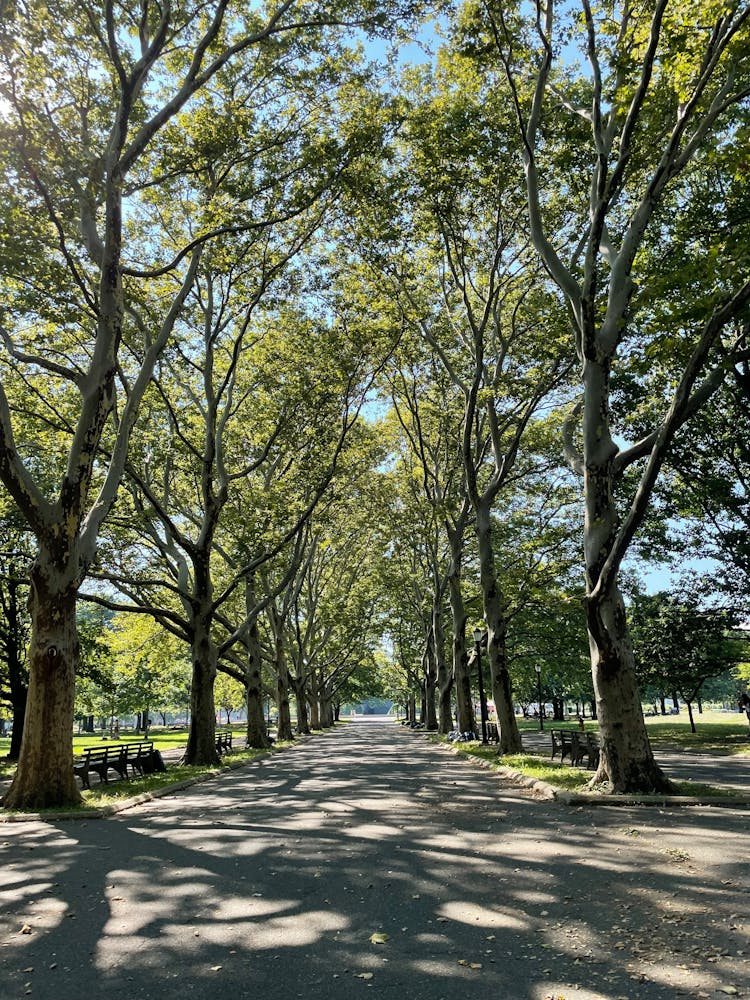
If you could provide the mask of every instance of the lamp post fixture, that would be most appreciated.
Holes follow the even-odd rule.
[[[536,663],[534,667],[537,675],[537,687],[539,711],[539,726],[541,732],[544,729],[543,722],[542,690],[541,685],[541,664]]]
[[[481,661],[481,644],[484,634],[480,628],[474,628],[473,633],[475,644],[477,663],[478,687],[479,692],[482,736],[482,743],[487,744],[487,704],[484,689],[482,668]]]

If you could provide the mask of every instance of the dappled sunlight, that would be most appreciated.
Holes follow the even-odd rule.
[[[397,827],[389,826],[382,824],[360,824],[352,826],[344,832],[347,837],[354,838],[360,838],[372,840],[379,840],[385,837],[392,837],[397,838],[402,836],[402,829]]]
[[[529,889],[514,889],[512,894],[515,900],[524,904],[533,904],[546,905],[552,903],[557,897],[557,891],[560,887],[555,885],[555,892],[546,892],[536,891]]]
[[[507,910],[503,911],[491,906],[482,906],[474,902],[454,900],[442,904],[438,909],[440,915],[453,921],[488,928],[496,928],[501,927],[520,930],[527,930],[531,927],[529,920],[515,912]]]
[[[750,847],[747,812],[724,816],[719,824],[713,811],[579,810],[536,800],[492,773],[452,758],[412,734],[354,725],[316,742],[134,809],[106,822],[20,825],[7,834],[11,855],[0,872],[5,934],[0,954],[7,981],[23,995],[22,968],[45,968],[46,955],[73,955],[48,989],[34,981],[35,1000],[105,995],[112,1000],[130,1000],[139,981],[162,1000],[210,999],[219,980],[222,990],[255,997],[282,990],[286,995],[343,1000],[371,983],[353,978],[367,970],[380,993],[426,1000],[468,992],[479,999],[543,1000],[560,994],[567,1000],[657,1000],[691,981],[709,993],[750,967],[743,964],[744,888]],[[33,934],[17,933],[28,917]],[[328,778],[329,754],[336,754],[332,778]]]

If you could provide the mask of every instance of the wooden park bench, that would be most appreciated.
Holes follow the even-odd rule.
[[[551,759],[554,759],[558,750],[560,754],[560,762],[564,760],[566,755],[570,757],[572,764],[573,760],[573,743],[572,738],[574,734],[571,730],[550,729],[550,733],[552,746],[551,755]]]
[[[232,731],[227,731],[216,734],[216,740],[215,744],[217,752],[222,755],[231,751],[232,749]]]
[[[490,741],[499,744],[500,740],[497,722],[486,722],[486,732],[488,741]]]
[[[142,742],[125,743],[123,745],[127,752],[128,763],[131,767],[133,776],[137,774],[143,775],[148,773],[152,773],[153,767],[152,759],[154,752],[154,746],[152,741],[140,741]]]
[[[550,731],[552,744],[551,759],[559,750],[561,763],[568,756],[572,765],[581,767],[585,759],[588,769],[595,769],[599,763],[600,749],[598,739],[594,734],[580,731],[554,729]]]
[[[133,774],[144,775],[145,759],[150,757],[153,752],[153,741],[132,743],[115,743],[105,746],[89,747],[75,760],[73,765],[74,775],[80,777],[84,789],[90,789],[90,773],[95,771],[99,776],[100,782],[108,783],[110,770],[115,771],[123,781],[127,779],[129,765]]]
[[[600,747],[598,739],[594,734],[580,731],[572,734],[574,738],[573,743],[573,750],[572,763],[578,766],[582,766],[584,758],[588,769],[595,769],[599,766],[600,752]]]

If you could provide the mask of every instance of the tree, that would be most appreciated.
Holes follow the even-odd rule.
[[[662,592],[652,595],[639,595],[632,608],[632,627],[635,658],[642,683],[651,685],[661,692],[677,692],[687,704],[692,732],[696,731],[692,707],[708,680],[726,673],[746,660],[748,653],[747,639],[738,637],[737,630],[745,609],[721,605],[712,606],[707,603],[704,587],[689,587],[685,585],[677,592]]]
[[[60,464],[54,500],[42,487],[26,452],[23,429],[13,419],[14,401],[0,391],[1,478],[37,539],[38,549],[31,575],[32,633],[28,659],[30,678],[26,725],[18,770],[3,804],[16,808],[60,805],[80,801],[72,770],[71,725],[78,646],[75,611],[77,590],[92,561],[101,524],[113,504],[124,467],[130,433],[156,361],[170,337],[196,274],[202,250],[215,231],[214,210],[237,201],[219,178],[207,201],[191,203],[189,165],[172,169],[165,162],[160,141],[178,114],[185,124],[204,110],[198,97],[210,80],[237,67],[237,86],[246,78],[238,56],[267,39],[295,32],[288,2],[266,17],[261,11],[237,15],[225,0],[213,4],[119,5],[109,1],[101,7],[72,3],[53,10],[42,3],[6,5],[0,33],[4,224],[18,230],[18,244],[0,260],[3,304],[2,331],[7,363],[43,372],[53,386],[39,409],[67,408],[70,435],[59,451]],[[159,190],[170,199],[167,230],[160,230]],[[50,298],[39,295],[38,286],[52,279],[58,291]],[[128,380],[117,398],[117,370]],[[99,450],[112,427],[105,461]]]
[[[613,792],[670,788],[653,759],[642,715],[624,602],[617,582],[622,562],[646,515],[654,486],[674,435],[717,389],[744,345],[743,319],[750,296],[745,253],[717,273],[711,264],[733,228],[725,200],[715,205],[726,225],[702,257],[695,240],[698,213],[690,182],[702,171],[719,183],[733,170],[733,154],[724,153],[724,138],[740,128],[742,103],[748,93],[750,10],[743,4],[653,3],[637,9],[609,4],[596,8],[582,0],[578,22],[573,11],[549,2],[530,19],[521,6],[500,3],[466,10],[464,39],[485,66],[498,58],[500,73],[493,83],[506,90],[516,109],[520,149],[526,180],[528,221],[532,243],[567,305],[576,356],[581,366],[581,396],[571,415],[564,439],[571,466],[581,475],[585,511],[584,542],[587,588],[586,605],[594,684],[602,737],[601,765],[593,781],[608,780]],[[660,361],[644,432],[634,444],[618,444],[613,426],[618,372],[644,371],[649,351]],[[661,280],[652,285],[642,265],[659,258],[664,263]],[[576,37],[587,74],[569,56]],[[687,31],[695,22],[707,30]]]
[[[8,756],[10,760],[18,760],[23,733],[28,687],[28,671],[26,663],[26,653],[31,623],[28,608],[29,583],[28,572],[33,550],[33,538],[23,525],[22,520],[8,498],[1,498],[0,503],[0,531],[3,541],[3,549],[0,553],[0,697],[11,706],[13,728]]]
[[[407,474],[405,480],[413,493],[421,487],[422,502],[414,495],[413,500],[424,509],[425,540],[428,547],[432,597],[432,634],[438,696],[438,732],[447,733],[453,728],[451,697],[455,691],[459,729],[464,733],[476,729],[471,693],[466,642],[467,617],[461,585],[466,532],[471,520],[471,504],[466,491],[460,440],[460,428],[463,411],[460,395],[440,363],[426,357],[408,365],[402,361],[399,369],[389,376],[393,406],[401,428],[403,441],[413,454],[407,463],[403,446],[399,448]],[[447,670],[443,622],[444,592],[448,590],[452,621],[452,671]]]
[[[237,711],[242,708],[245,701],[245,690],[244,686],[228,675],[221,673],[217,677],[214,693],[216,703],[226,714],[226,724],[230,726],[231,713]]]

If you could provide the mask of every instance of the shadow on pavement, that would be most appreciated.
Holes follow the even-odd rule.
[[[51,1000],[211,997],[345,998],[370,991],[380,997],[425,1000],[483,998],[603,1000],[709,995],[722,985],[750,988],[746,878],[750,856],[748,811],[614,809],[583,811],[527,797],[498,777],[389,724],[361,722],[181,793],[104,821],[16,825],[2,829],[0,997]]]

